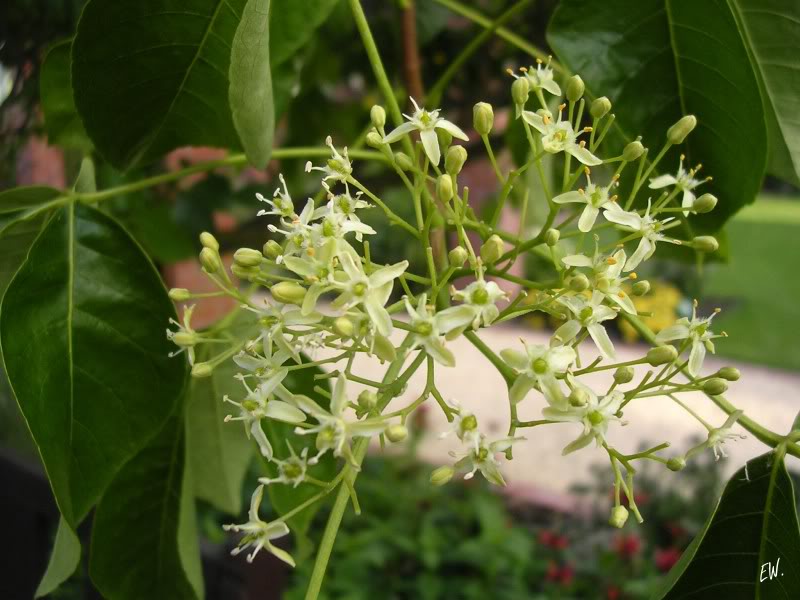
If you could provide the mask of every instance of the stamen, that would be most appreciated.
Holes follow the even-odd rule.
[[[637,280],[638,279],[638,275],[634,272],[632,272],[629,274],[629,278],[633,280]]]

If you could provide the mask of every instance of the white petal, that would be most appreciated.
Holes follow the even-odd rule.
[[[298,423],[303,422],[307,419],[304,412],[288,403],[276,400],[271,400],[267,405],[265,412],[265,415],[270,418],[289,423]]]
[[[577,356],[575,350],[570,346],[558,346],[549,350],[548,355],[548,362],[550,367],[554,372],[561,373],[565,372],[574,362]]]
[[[585,233],[591,231],[595,223],[597,217],[599,213],[599,209],[587,203],[579,219],[578,227],[580,231]]]
[[[661,175],[650,180],[649,189],[660,189],[667,186],[676,184],[677,182],[676,178],[672,175]]]
[[[706,353],[706,349],[703,343],[699,342],[693,342],[691,350],[689,360],[687,367],[688,371],[692,376],[696,376],[700,373]]]
[[[461,305],[459,306],[451,307],[437,313],[434,317],[438,331],[442,334],[446,334],[455,329],[463,327],[472,321],[475,315],[473,308],[467,305]]]
[[[384,432],[388,425],[385,421],[379,420],[367,420],[348,424],[348,430],[352,436],[365,437],[370,437]]]
[[[348,400],[346,394],[346,385],[347,381],[344,375],[340,374],[337,378],[332,393],[330,405],[330,411],[332,415],[339,417],[342,415],[347,406]]]
[[[260,448],[261,454],[269,460],[272,460],[273,456],[273,450],[269,441],[263,431],[261,425],[261,420],[255,421],[251,425],[250,432]]]
[[[587,199],[586,195],[578,191],[571,191],[561,194],[553,198],[553,202],[558,204],[571,203],[587,203]]]
[[[391,282],[405,272],[409,264],[408,261],[402,261],[392,265],[386,266],[379,269],[370,275],[369,280],[371,286],[379,287]]]
[[[455,138],[460,139],[464,141],[469,141],[468,136],[457,126],[451,122],[444,119],[440,119],[435,123],[435,128],[439,128],[444,130],[451,134]]]
[[[668,341],[686,339],[689,335],[690,331],[688,325],[680,323],[676,323],[660,331],[656,336],[656,343],[662,343]]]
[[[444,346],[443,342],[439,339],[428,339],[424,345],[425,349],[432,358],[437,362],[447,367],[455,367],[455,358],[452,352]]]
[[[435,130],[431,129],[420,131],[420,137],[426,154],[433,165],[438,165],[440,160],[440,151],[438,139]]]
[[[583,434],[577,438],[563,449],[562,455],[567,455],[573,452],[585,447],[591,443],[595,436],[594,432],[590,431]]]
[[[604,216],[607,220],[630,228],[634,230],[640,230],[642,221],[640,215],[634,212],[628,212],[618,207],[618,204],[614,204],[604,212]]]
[[[565,151],[575,157],[582,163],[589,166],[594,166],[602,164],[602,160],[597,157],[584,147],[578,144],[574,144],[565,148]]]
[[[604,327],[601,325],[595,323],[587,326],[588,331],[601,353],[606,358],[611,359],[615,358],[615,349]]]
[[[565,343],[570,341],[575,338],[582,328],[582,325],[576,320],[572,319],[560,326],[554,333],[554,337]]]
[[[625,272],[633,270],[644,260],[652,256],[656,246],[646,237],[643,237],[634,253],[628,260],[624,268]]]
[[[527,354],[515,349],[502,349],[500,353],[501,358],[510,366],[518,371],[524,371],[528,366],[528,359]]]
[[[365,300],[364,305],[377,330],[381,335],[386,336],[390,335],[392,331],[392,325],[390,316],[381,303],[377,302],[374,298],[370,297]]]
[[[524,399],[533,387],[534,382],[533,378],[527,375],[519,375],[509,391],[509,398],[514,405]]]
[[[592,267],[593,263],[592,259],[584,255],[580,254],[576,254],[574,255],[569,255],[564,257],[562,261],[565,265],[575,267]]]
[[[552,94],[556,96],[560,96],[562,92],[560,86],[552,79],[548,79],[544,80],[540,80],[540,86],[547,91]]]
[[[543,134],[546,132],[546,127],[543,118],[538,114],[534,112],[530,111],[522,111],[522,117],[524,121],[533,127],[539,132]]]
[[[392,143],[397,141],[405,135],[410,132],[416,129],[415,123],[410,122],[405,122],[396,128],[388,134],[383,138],[383,142],[388,143]]]

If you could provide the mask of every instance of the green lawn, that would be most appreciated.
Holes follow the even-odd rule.
[[[715,330],[726,330],[731,336],[717,344],[719,355],[783,368],[800,370],[800,199],[764,196],[738,214],[728,226],[731,258],[728,265],[717,265],[708,268],[705,291],[706,297],[718,299],[727,307],[715,320]]]

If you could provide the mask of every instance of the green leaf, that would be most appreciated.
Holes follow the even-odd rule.
[[[136,600],[145,598],[179,600],[204,597],[190,468],[186,466],[182,411],[168,419],[157,436],[125,465],[111,484],[97,507],[93,524],[89,570],[92,580],[104,597],[113,600]]]
[[[270,27],[270,37],[271,61],[273,66],[280,65],[295,56],[298,51],[310,40],[315,30],[325,22],[335,7],[339,0],[305,0],[301,2],[294,0],[272,0],[272,11]]]
[[[253,445],[238,422],[224,423],[224,417],[232,411],[223,404],[223,396],[228,395],[234,398],[240,395],[243,389],[240,383],[232,377],[239,370],[234,362],[228,359],[214,369],[211,378],[191,378],[187,401],[187,443],[189,462],[193,466],[195,494],[223,511],[238,516],[242,507],[242,488],[244,479],[253,456]],[[229,331],[232,335],[243,327],[252,327],[256,316],[239,314],[236,322]],[[208,344],[198,348],[196,360],[200,362],[210,359],[213,354]]]
[[[622,138],[630,140],[641,133],[645,145],[651,148],[651,158],[664,145],[666,129],[685,114],[696,114],[699,125],[682,146],[672,149],[658,167],[661,172],[677,171],[679,153],[685,153],[690,167],[702,161],[704,174],[715,178],[699,189],[717,195],[720,203],[712,213],[690,217],[689,221],[700,231],[714,231],[743,206],[753,201],[761,185],[767,152],[764,114],[756,76],[732,11],[726,0],[710,0],[700,3],[688,0],[643,0],[634,3],[623,0],[610,0],[600,3],[587,0],[563,0],[554,13],[548,31],[548,40],[562,62],[572,71],[580,74],[594,96],[607,95],[613,103],[616,116],[615,134],[621,148]]]
[[[760,81],[762,95],[767,121],[769,148],[768,172],[796,185],[800,185],[800,120],[797,116],[800,112],[800,57],[797,50],[797,41],[800,37],[800,4],[783,0],[729,0],[742,36],[749,46],[751,57]]]
[[[88,153],[92,148],[92,144],[87,135],[75,106],[71,81],[71,52],[72,40],[68,39],[57,43],[50,48],[42,64],[39,81],[41,102],[47,136],[50,143]]]
[[[56,589],[74,573],[80,561],[81,547],[79,538],[63,517],[60,518],[52,552],[46,571],[35,592],[35,599],[48,595]]]
[[[246,0],[195,0],[190,3],[176,3],[165,0],[90,0],[84,8],[73,44],[72,73],[75,103],[88,133],[100,153],[117,168],[125,168],[153,161],[174,148],[189,145],[240,148],[228,103],[230,49]]]
[[[652,600],[675,600],[684,598],[777,599],[800,598],[800,536],[793,487],[782,456],[772,451],[750,461],[729,480],[717,505],[703,528],[683,554],[680,560],[661,583]],[[778,576],[770,580],[768,576],[767,563],[778,567]]]
[[[72,202],[57,209],[31,247],[26,260],[7,289],[0,314],[0,341],[9,381],[38,448],[62,515],[74,528],[97,501],[122,465],[142,448],[162,426],[176,404],[183,389],[185,362],[167,357],[173,348],[164,335],[167,320],[175,314],[160,277],[141,249],[117,223],[97,210]]]
[[[270,17],[270,0],[248,0],[243,12],[242,17],[233,39],[230,61],[230,82],[229,99],[235,126],[250,163],[259,168],[265,168],[271,154],[275,120],[270,65],[269,47]]]

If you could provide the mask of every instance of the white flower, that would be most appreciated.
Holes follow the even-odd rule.
[[[195,350],[194,346],[200,341],[200,337],[191,326],[191,319],[195,306],[195,304],[184,308],[182,324],[170,318],[169,323],[178,326],[178,331],[166,330],[166,335],[168,340],[176,344],[181,349],[169,353],[169,357],[173,357],[185,351],[186,351],[190,365],[194,365],[195,361]]]
[[[247,391],[247,397],[241,402],[236,402],[225,395],[222,400],[239,407],[239,416],[227,415],[224,422],[237,421],[242,421],[248,438],[252,435],[259,446],[262,455],[271,460],[273,456],[273,449],[262,428],[261,422],[263,418],[270,418],[289,423],[299,423],[305,421],[305,414],[295,406],[286,402],[272,399],[272,394],[279,390],[279,386],[288,373],[288,369],[277,369],[271,376],[260,381],[255,389],[251,389],[241,374],[237,374],[236,378],[240,380]]]
[[[341,290],[340,296],[334,301],[334,305],[349,308],[360,304],[370,317],[378,332],[384,336],[388,336],[392,330],[391,318],[384,307],[391,294],[394,280],[402,274],[408,266],[408,261],[404,261],[377,269],[370,276],[366,275],[360,262],[353,258],[350,253],[344,253],[339,257],[344,271],[343,280],[336,280],[336,287]]]
[[[334,287],[335,262],[337,247],[337,242],[333,239],[329,239],[314,252],[301,257],[287,256],[284,260],[285,267],[296,274],[301,276],[310,284],[304,297],[301,309],[301,315],[311,315],[315,309],[317,301],[320,295]]]
[[[287,339],[287,335],[284,331],[284,327],[309,327],[321,321],[323,317],[320,313],[312,312],[305,314],[297,307],[280,304],[270,304],[265,298],[262,305],[242,305],[242,307],[258,315],[258,324],[261,330],[259,336],[251,342],[251,346],[261,342],[265,347],[273,343],[281,350],[285,352],[298,363],[302,362],[299,353],[292,339]]]
[[[562,422],[573,422],[582,424],[584,429],[581,435],[563,449],[562,454],[566,455],[587,446],[591,441],[596,440],[598,447],[605,439],[609,422],[620,420],[616,415],[620,409],[624,396],[620,391],[614,390],[602,398],[598,397],[591,389],[570,377],[570,382],[572,386],[585,392],[586,403],[581,406],[575,406],[569,405],[561,409],[551,406],[543,409],[542,414],[548,420]]]
[[[737,410],[730,414],[722,426],[710,430],[706,441],[694,447],[687,452],[686,457],[688,459],[707,448],[712,448],[716,461],[721,457],[728,457],[722,446],[728,440],[746,439],[745,435],[737,433],[733,433],[731,430],[733,426],[743,414],[743,411]]]
[[[545,65],[541,59],[536,60],[537,65],[535,71],[532,65],[524,74],[530,83],[531,90],[535,92],[541,89],[543,89],[556,96],[560,96],[562,92],[560,86],[554,81],[554,72],[550,65],[553,57],[548,57],[548,61]]]
[[[478,442],[465,453],[454,465],[455,469],[466,467],[470,469],[463,479],[471,479],[478,470],[488,481],[496,485],[505,486],[506,484],[499,468],[500,463],[496,455],[509,449],[515,442],[524,440],[526,438],[505,438],[488,443],[484,435],[479,433]]]
[[[478,429],[478,420],[474,413],[461,407],[458,403],[448,403],[454,415],[453,421],[450,424],[450,428],[440,434],[438,438],[443,439],[453,433],[465,444],[476,449],[480,441],[481,435]]]
[[[585,207],[579,219],[578,225],[578,229],[583,232],[589,232],[594,226],[597,217],[601,209],[606,209],[615,203],[616,196],[609,196],[610,189],[617,181],[607,186],[598,186],[592,183],[587,168],[587,178],[588,182],[586,188],[582,188],[577,191],[570,191],[559,195],[552,199],[556,204],[575,203],[585,204]]]
[[[467,141],[468,137],[458,126],[447,120],[439,117],[439,109],[431,111],[419,107],[414,99],[410,98],[415,110],[412,116],[404,115],[409,121],[399,126],[383,138],[383,143],[393,143],[412,131],[418,131],[426,154],[432,164],[438,165],[441,157],[439,144],[435,129],[439,128],[446,131],[456,138]]]
[[[499,353],[505,362],[519,373],[509,392],[509,396],[512,402],[517,403],[521,401],[536,384],[549,402],[552,406],[566,406],[566,399],[556,379],[556,375],[565,373],[576,360],[577,354],[571,346],[547,346],[527,343],[523,340],[525,352],[513,349],[504,349]]]
[[[269,478],[263,477],[258,480],[261,484],[267,485],[275,483],[280,483],[290,485],[295,488],[305,480],[308,466],[307,453],[308,455],[308,447],[304,447],[298,457],[291,445],[287,439],[287,444],[290,451],[290,456],[285,459],[277,459],[273,457],[272,462],[276,464],[278,469],[278,477],[274,478]]]
[[[697,302],[695,301],[693,308],[691,320],[685,317],[680,319],[670,326],[660,331],[656,337],[656,342],[662,344],[668,341],[681,340],[688,340],[691,344],[690,356],[687,366],[687,370],[692,376],[696,376],[700,373],[707,350],[714,353],[715,349],[711,339],[722,336],[713,334],[709,327],[714,316],[719,313],[719,308],[706,318],[697,318]]]
[[[323,181],[346,181],[352,173],[352,165],[349,159],[347,148],[345,146],[341,155],[333,145],[331,136],[327,136],[325,144],[331,149],[332,157],[326,161],[325,167],[313,167],[311,161],[306,162],[305,171],[310,173],[313,169],[324,173]]]
[[[279,174],[280,181],[283,187],[283,191],[279,188],[276,189],[271,200],[266,198],[258,192],[256,195],[257,199],[268,204],[272,210],[262,210],[258,211],[257,216],[272,215],[276,215],[283,218],[293,218],[296,216],[292,199],[288,191],[285,180],[282,174]]]
[[[472,310],[474,316],[472,320],[472,326],[475,330],[482,325],[488,328],[498,317],[500,312],[496,305],[498,301],[508,296],[494,281],[485,282],[483,270],[481,268],[478,272],[478,279],[461,290],[457,290],[453,285],[451,289],[451,295],[454,300],[462,302]]]
[[[577,143],[577,136],[570,121],[561,121],[561,110],[557,121],[553,122],[552,117],[548,114],[541,115],[531,111],[523,111],[522,118],[542,135],[542,143],[544,151],[551,153],[565,152],[573,156],[585,165],[593,166],[602,164],[602,160],[590,152],[585,146],[585,142]]]
[[[655,253],[657,241],[666,241],[672,243],[680,243],[675,240],[667,237],[661,231],[666,224],[674,219],[657,220],[650,215],[651,204],[648,200],[648,206],[644,215],[640,215],[636,212],[626,212],[615,204],[603,214],[608,221],[621,225],[624,229],[641,234],[641,239],[635,252],[627,261],[624,268],[626,272],[635,269],[642,261],[647,260]]]
[[[582,267],[591,268],[593,272],[593,279],[592,284],[593,288],[603,293],[605,297],[618,305],[629,314],[637,314],[636,308],[627,292],[623,288],[623,283],[634,277],[633,273],[630,277],[621,277],[622,270],[627,260],[624,249],[617,250],[613,255],[607,256],[601,254],[596,250],[592,258],[582,254],[565,256],[561,261],[566,265],[572,267]]]
[[[315,229],[311,224],[314,213],[314,204],[313,200],[309,198],[302,212],[298,215],[294,215],[291,221],[283,220],[281,222],[282,229],[272,224],[267,225],[270,232],[283,234],[286,238],[286,244],[282,255],[277,258],[277,263],[281,263],[285,257],[299,255],[311,248],[315,247]]]
[[[259,484],[251,498],[248,523],[223,525],[225,531],[241,532],[245,534],[231,554],[235,556],[250,546],[254,546],[253,551],[247,555],[247,561],[252,562],[259,551],[263,548],[281,560],[294,567],[295,562],[289,553],[273,545],[271,541],[277,538],[282,537],[290,533],[288,526],[283,521],[267,522],[260,519],[258,511],[263,496],[264,486]]]
[[[554,337],[564,343],[569,342],[577,336],[581,329],[585,327],[602,355],[608,359],[615,358],[615,351],[612,343],[605,329],[600,323],[607,320],[615,318],[617,313],[611,308],[603,304],[604,296],[601,292],[594,290],[590,299],[579,295],[562,297],[557,300],[568,308],[574,316],[556,330]]]
[[[411,304],[407,296],[404,299],[406,309],[411,319],[410,324],[412,331],[412,348],[423,347],[427,353],[442,365],[450,367],[455,366],[455,358],[450,350],[446,348],[440,336],[466,326],[473,318],[473,311],[466,305],[451,307],[434,314],[426,304],[428,298],[424,293],[419,296],[416,310]]]
[[[343,235],[352,231],[356,231],[356,238],[361,242],[363,234],[375,234],[375,230],[362,222],[355,211],[370,207],[369,203],[361,199],[362,192],[358,192],[355,197],[350,195],[349,190],[345,182],[346,191],[342,194],[333,194],[327,184],[323,181],[322,186],[327,190],[329,202],[325,205],[318,208],[314,211],[314,219],[322,218],[329,219],[341,230]],[[323,235],[331,236],[323,232]]]
[[[650,180],[649,189],[660,189],[674,184],[679,190],[683,192],[682,199],[682,206],[685,210],[683,215],[687,216],[696,198],[693,190],[706,181],[693,178],[699,167],[692,169],[687,172],[683,167],[683,163],[685,156],[681,154],[680,159],[679,167],[676,175],[662,175]]]
[[[300,408],[318,421],[318,426],[306,429],[298,427],[294,432],[299,435],[317,434],[316,443],[318,454],[309,460],[308,464],[316,464],[321,456],[330,449],[335,456],[343,456],[356,466],[349,442],[352,437],[371,437],[381,433],[387,428],[387,422],[382,419],[368,419],[352,422],[344,420],[344,413],[349,403],[346,393],[346,385],[347,381],[344,375],[340,374],[335,383],[330,403],[330,411],[325,410],[307,396],[295,395],[295,402]]]

